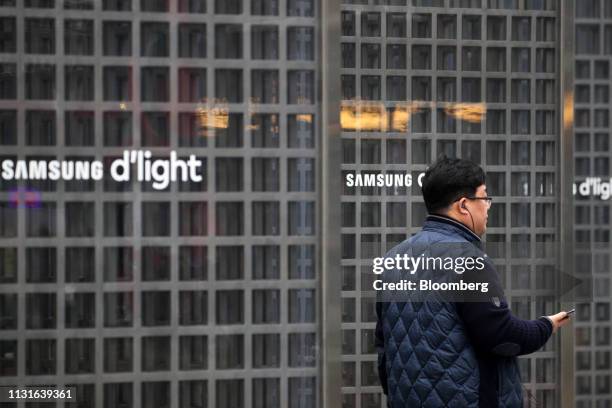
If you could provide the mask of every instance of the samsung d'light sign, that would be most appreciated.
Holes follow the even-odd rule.
[[[605,180],[599,177],[588,177],[581,182],[577,182],[573,184],[573,194],[585,197],[589,196],[598,197],[603,200],[609,200],[612,195],[612,178]]]

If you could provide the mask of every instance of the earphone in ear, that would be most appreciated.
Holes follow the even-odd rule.
[[[465,202],[462,202],[461,207],[462,208],[466,210],[470,216],[471,222],[472,222],[472,226],[471,230],[474,232],[475,232],[474,225],[475,225],[474,222],[473,217],[469,209],[465,206]]]

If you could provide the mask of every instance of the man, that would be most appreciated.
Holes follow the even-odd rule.
[[[427,170],[423,180],[422,193],[429,214],[420,232],[391,250],[386,257],[413,253],[415,247],[443,256],[444,249],[459,244],[475,248],[486,258],[484,271],[503,295],[470,302],[458,302],[442,299],[420,302],[414,300],[377,302],[376,346],[378,351],[378,365],[380,380],[390,408],[444,407],[471,408],[518,408],[523,406],[522,386],[517,363],[517,356],[531,353],[541,348],[555,331],[569,321],[565,312],[532,320],[521,320],[512,315],[496,276],[497,272],[481,250],[481,236],[485,233],[491,200],[487,195],[484,172],[480,167],[466,160],[442,158]],[[455,252],[447,250],[446,256],[456,256]]]

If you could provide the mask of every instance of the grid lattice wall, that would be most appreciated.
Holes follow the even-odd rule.
[[[182,158],[193,153],[205,163],[202,183],[175,183],[158,192],[149,183],[85,182],[2,182],[0,197],[0,384],[78,384],[79,407],[317,407],[318,343],[317,199],[318,103],[318,5],[312,0],[103,0],[1,0],[0,5],[0,119],[2,158],[95,158],[108,163],[125,149],[145,149],[162,158],[175,149]]]
[[[575,240],[577,244],[576,259],[576,271],[592,273],[594,302],[577,305],[575,356],[576,380],[576,407],[610,407],[611,389],[610,296],[610,206],[606,198],[593,195],[582,196],[579,192],[576,196],[576,223]],[[576,182],[581,183],[588,177],[600,177],[605,183],[610,181],[610,66],[612,51],[612,3],[608,1],[588,1],[576,3],[575,116],[575,168]]]
[[[485,167],[489,195],[494,197],[487,234],[488,255],[494,258],[504,281],[513,311],[523,319],[553,313],[556,307],[550,288],[554,287],[557,199],[556,186],[559,75],[557,70],[559,17],[555,2],[533,1],[369,1],[344,1],[342,19],[342,82],[344,110],[383,118],[376,125],[363,121],[358,131],[348,118],[343,125],[343,172],[412,172],[414,180],[440,154],[470,159]],[[411,188],[346,188],[342,197],[343,293],[343,407],[384,407],[378,383],[373,337],[375,324],[374,302],[360,293],[371,286],[371,260],[418,230],[426,214],[419,187],[414,183]],[[522,379],[541,407],[558,406],[555,397],[557,342],[551,341],[541,351],[521,360]],[[456,112],[465,108],[485,112],[482,122]],[[410,112],[408,122],[400,120],[405,111]]]

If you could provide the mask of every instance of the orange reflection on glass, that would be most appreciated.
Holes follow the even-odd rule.
[[[342,130],[349,131],[374,131],[385,132],[389,131],[398,132],[403,132],[407,130],[412,113],[417,111],[421,108],[414,103],[396,104],[395,107],[388,109],[383,103],[359,102],[343,104],[341,108],[340,119]]]
[[[212,136],[214,135],[213,130],[218,129],[227,129],[229,126],[229,108],[216,106],[211,108],[201,107],[196,108],[196,114],[198,126],[201,135],[205,137]]]
[[[475,123],[481,122],[486,114],[486,107],[484,103],[455,103],[457,104],[452,104],[444,108],[446,114],[455,118],[461,120],[468,122]]]
[[[569,91],[565,93],[564,98],[563,124],[565,129],[569,129],[574,123],[574,95],[573,91]]]
[[[424,104],[420,102],[409,102],[398,104],[391,108],[386,107],[383,103],[357,101],[350,103],[345,103],[341,106],[340,119],[342,130],[346,131],[401,132],[407,132],[411,117],[415,113],[419,112],[423,107],[432,106],[429,104]],[[486,105],[483,103],[456,103],[449,104],[444,107],[446,114],[459,120],[474,123],[482,122],[486,114]]]
[[[381,131],[383,121],[382,119],[384,106],[381,104],[367,104],[367,105],[357,102],[357,104],[348,104],[341,107],[340,119],[342,130],[359,131]]]
[[[391,110],[389,114],[390,114],[391,132],[405,132],[408,130],[408,126],[410,118],[412,112],[416,112],[419,108],[413,105],[409,106],[405,105],[396,105],[395,109]]]
[[[297,116],[296,114],[296,119],[298,122],[311,123],[312,121],[312,115],[308,114],[298,114]]]

